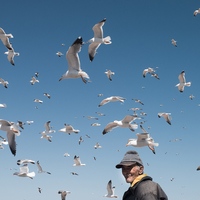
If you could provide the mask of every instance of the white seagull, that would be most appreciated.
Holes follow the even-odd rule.
[[[39,79],[38,81],[35,77],[32,76],[31,78],[33,79],[30,81],[32,86],[33,85],[37,82],[38,83],[39,83]]]
[[[92,123],[91,126],[100,126],[102,124],[96,123]]]
[[[82,164],[79,157],[80,156],[76,156],[75,154],[74,159],[75,164],[72,165],[76,167],[82,166],[85,166],[87,164]]]
[[[185,75],[185,71],[182,71],[178,77],[178,78],[180,82],[180,83],[175,86],[176,87],[178,87],[179,91],[182,92],[184,91],[184,87],[187,86],[191,86],[191,82],[187,82],[186,84]]]
[[[127,99],[122,97],[116,96],[112,96],[110,97],[109,97],[103,100],[98,106],[99,107],[110,102],[111,101],[116,101],[125,102],[123,101]]]
[[[195,18],[197,14],[200,13],[200,7],[199,9],[194,11],[193,15],[194,15]]]
[[[47,133],[41,132],[43,133],[39,133],[42,134],[41,138],[39,139],[46,139],[50,142],[52,142],[51,139],[52,136],[45,134]]]
[[[29,125],[35,121],[27,121],[25,122]]]
[[[6,49],[12,50],[12,46],[11,46],[8,38],[13,38],[13,35],[11,34],[6,34],[4,30],[1,28],[0,29],[0,38],[5,46],[8,48]]]
[[[100,22],[93,26],[93,28],[92,28],[94,32],[94,37],[87,42],[85,43],[92,43],[89,46],[89,58],[91,62],[93,61],[94,57],[97,52],[96,51],[102,43],[106,44],[110,44],[113,42],[109,41],[112,39],[110,38],[112,37],[108,36],[104,38],[103,37],[103,31],[102,27],[104,24],[106,20],[106,18],[104,19]]]
[[[39,72],[36,72],[35,75],[38,79]]]
[[[138,118],[132,115],[126,115],[124,119],[120,121],[115,120],[115,121],[108,124],[107,125],[105,128],[102,133],[103,135],[107,133],[113,129],[113,128],[120,127],[124,128],[129,127],[130,130],[133,131],[138,128],[138,125],[136,124],[132,124],[130,123],[136,119]]]
[[[9,61],[12,65],[16,65],[14,63],[14,57],[15,55],[19,56],[19,53],[14,52],[14,50],[11,45],[10,43],[11,49],[7,49],[9,50],[3,54],[9,55],[7,57]]]
[[[105,116],[105,114],[97,112],[94,112],[100,116]]]
[[[134,102],[137,102],[141,104],[142,105],[143,105],[145,104],[141,102],[141,101],[137,99],[133,99],[131,99],[136,101]]]
[[[44,93],[44,96],[46,96],[50,99],[51,98],[49,94],[48,93]]]
[[[158,113],[158,115],[159,119],[162,115],[166,121],[170,126],[171,124],[171,120],[170,122],[171,117],[168,116],[172,114],[170,113]]]
[[[4,149],[5,148],[1,145],[5,144],[3,145],[8,145],[8,141],[4,140],[6,141],[2,140],[0,140],[0,149]]]
[[[39,161],[37,161],[38,173],[43,173],[52,174],[50,172],[44,171],[43,172],[41,165],[40,167]]]
[[[100,148],[102,148],[102,145],[101,147],[99,143],[96,143],[94,147],[95,149]]]
[[[171,39],[172,43],[176,48],[177,46],[177,45],[176,42],[178,42],[173,39]]]
[[[8,106],[4,103],[5,104],[0,104],[0,107],[3,108],[7,107]]]
[[[7,84],[9,84],[8,81],[4,81],[4,79],[0,78],[0,82],[1,80],[0,84],[1,84],[6,88],[7,88]]]
[[[5,131],[7,131],[7,138],[9,146],[11,151],[14,156],[16,155],[16,148],[15,135],[19,136],[20,134],[19,128],[15,123],[11,122],[1,119],[0,120],[0,130]]]
[[[57,132],[55,130],[51,130],[50,126],[50,122],[52,121],[49,121],[45,123],[44,128],[45,126],[45,131],[41,132],[47,134]]]
[[[35,172],[33,172],[29,173],[29,169],[27,164],[24,164],[24,165],[20,167],[20,172],[16,172],[12,175],[16,175],[20,177],[28,177],[32,179],[33,179],[34,175],[35,177]]]
[[[64,155],[64,157],[69,157],[71,155],[66,152]]]
[[[110,71],[112,70],[107,70],[107,71],[103,73],[107,74],[108,79],[111,81],[112,81],[111,76],[112,75],[116,74],[113,72]]]
[[[194,97],[196,97],[191,94],[189,97],[192,101]]]
[[[43,101],[38,99],[34,99],[34,102],[39,103],[43,103]]]
[[[88,81],[82,77],[84,77],[89,79],[89,77],[87,73],[81,70],[80,66],[80,62],[78,54],[81,50],[82,42],[82,37],[78,37],[75,42],[69,48],[66,54],[66,58],[68,62],[68,71],[64,74],[62,76],[59,80],[60,82],[63,79],[73,78],[77,78],[81,77],[84,83],[85,83]]]
[[[59,131],[66,133],[68,133],[70,136],[70,133],[79,133],[80,131],[79,130],[75,130],[71,125],[68,125],[64,124],[65,128],[60,129]]]
[[[90,121],[90,119],[94,119],[98,120],[98,118],[89,116],[84,116],[82,117],[87,117]]]
[[[17,161],[17,165],[20,165],[26,163],[30,163],[35,164],[35,161],[28,159],[20,159],[18,160]]]
[[[63,54],[61,52],[57,52],[56,55],[58,55],[60,58]]]
[[[151,72],[155,72],[155,70],[154,69],[149,67],[148,69],[143,70],[143,76],[145,79],[146,74]]]
[[[61,190],[57,192],[59,193],[57,194],[61,194],[61,200],[65,200],[66,199],[66,195],[72,192],[66,191]]]
[[[108,194],[107,194],[102,197],[116,198],[118,198],[118,196],[116,195],[114,195],[115,186],[112,187],[112,181],[110,180],[107,185],[107,188]]]

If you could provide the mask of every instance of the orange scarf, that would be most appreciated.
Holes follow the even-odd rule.
[[[135,179],[132,183],[131,186],[132,187],[144,177],[148,175],[147,174],[144,174],[140,175],[137,177]]]

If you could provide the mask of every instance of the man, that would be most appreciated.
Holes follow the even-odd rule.
[[[122,168],[122,173],[125,178],[126,182],[131,184],[131,185],[128,190],[124,193],[123,198],[123,200],[168,200],[168,198],[158,183],[153,182],[151,177],[147,176],[147,174],[143,174],[143,172],[144,168],[143,163],[137,152],[132,150],[125,153],[124,157],[120,163],[116,165],[116,168]]]

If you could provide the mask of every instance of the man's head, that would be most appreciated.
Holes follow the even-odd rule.
[[[122,173],[125,178],[127,183],[132,183],[135,179],[138,176],[142,174],[143,174],[143,169],[144,169],[142,160],[140,159],[139,154],[135,151],[131,151],[133,150],[126,152],[123,159],[122,160],[117,166],[116,164],[116,168],[122,168]]]

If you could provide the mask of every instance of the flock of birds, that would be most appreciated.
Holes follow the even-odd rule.
[[[81,47],[85,44],[82,39],[82,37],[78,37],[74,42],[69,48],[66,54],[66,58],[68,62],[68,71],[62,75],[59,81],[71,78],[75,79],[80,77],[84,83],[88,83],[85,78],[89,79],[89,75],[81,69],[79,57],[78,53],[81,51]],[[16,145],[15,136],[19,136],[21,131],[20,128],[23,129],[24,122],[19,121],[16,123],[0,119],[0,130],[7,132],[7,140],[1,136],[0,145],[0,149],[4,149],[3,145],[9,145],[11,152],[15,157],[16,154]],[[103,19],[93,27],[94,37],[85,43],[91,43],[88,50],[89,54],[89,58],[92,63],[96,53],[96,51],[100,46],[102,44],[111,44],[111,36],[103,37],[103,31],[102,27],[107,19]],[[124,128],[128,128],[133,131],[138,128],[138,124],[134,120],[143,118],[137,115],[136,110],[143,110],[140,108],[131,108],[128,110],[133,110],[135,115],[127,115],[121,120],[116,120],[107,124],[102,133],[104,135],[111,131],[115,128],[119,127]],[[158,146],[160,144],[154,142],[153,138],[150,135],[141,125],[144,121],[140,123],[140,127],[143,133],[136,133],[137,138],[128,140],[126,146],[143,147],[147,146],[155,155],[155,146]],[[4,30],[0,27],[0,38],[5,46],[9,50],[5,52],[9,61],[14,66],[14,56],[20,54],[15,52],[12,46],[13,45],[9,42],[9,38],[13,38],[13,34],[6,34]],[[20,177],[28,177],[32,179],[35,175],[35,172],[29,172],[28,164],[30,163],[35,164],[35,161],[27,159],[23,160],[18,160],[16,165],[21,165],[19,172],[16,172],[12,175],[16,175]],[[186,82],[185,77],[185,71],[182,71],[178,77],[179,83],[174,87],[178,87],[179,91],[183,92],[185,86],[191,86],[191,82]],[[51,136],[50,134],[55,132],[55,130],[52,130],[50,126],[50,120],[45,125],[45,131],[41,132],[41,139],[46,139],[51,143]],[[127,99],[119,96],[111,96],[101,101],[98,107],[102,106],[110,102],[118,101],[122,103]],[[112,187],[112,183],[110,179],[107,185],[107,194],[103,197],[117,198],[117,195],[114,195],[114,191],[115,187]],[[81,131],[75,129],[70,125],[64,124],[64,128],[60,129],[59,131],[70,134],[73,133],[78,133]],[[160,79],[153,68],[149,68],[143,70],[143,77],[145,78],[147,74],[149,74],[159,80]],[[158,113],[159,118],[163,117],[170,126],[171,124],[171,113]],[[85,164],[82,164],[79,156],[74,155],[74,160],[75,164],[72,166],[76,167],[85,166]],[[34,78],[32,75],[30,82],[32,86],[40,81],[36,79],[40,73],[36,72]],[[61,199],[64,200],[69,191],[60,190],[57,194],[61,194]],[[52,173],[43,170],[38,161],[37,160],[38,173],[45,173],[50,174]],[[106,74],[109,80],[112,81],[111,75],[116,74],[110,70],[106,70],[105,74]],[[0,79],[0,84],[7,88],[8,82],[1,78]],[[97,142],[94,147],[95,149],[103,147]],[[172,44],[177,48],[177,42],[172,38]],[[137,99],[131,99],[137,102],[144,106],[144,103]],[[89,116],[83,116],[89,119],[94,119],[98,120],[98,118]],[[200,8],[194,12],[194,17],[200,12]],[[34,102],[42,103],[44,102],[38,99],[34,99]],[[91,126],[100,126],[100,123],[92,123]],[[83,142],[82,135],[79,140],[79,145]],[[60,58],[63,54],[61,52],[56,53]],[[104,116],[105,114],[100,113],[96,112],[99,116]],[[43,94],[50,99],[50,95],[46,93]],[[27,121],[26,123],[30,125],[34,121]],[[0,107],[6,107],[6,104],[0,104]],[[140,115],[145,115],[147,114],[141,111]],[[41,193],[42,189],[38,187],[38,191]],[[63,156],[70,156],[67,152]],[[195,97],[192,94],[190,97],[192,99]],[[79,175],[73,172],[72,172],[73,175]],[[196,169],[200,171],[200,166]],[[103,96],[103,94],[99,94],[98,96]],[[89,137],[88,135],[85,136]]]

